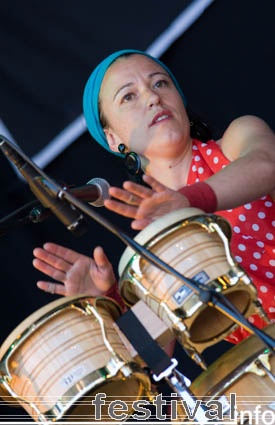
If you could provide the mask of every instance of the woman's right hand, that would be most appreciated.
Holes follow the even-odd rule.
[[[94,249],[93,258],[85,256],[65,247],[52,243],[45,243],[43,248],[35,248],[33,252],[35,257],[33,264],[35,268],[58,282],[44,281],[38,281],[37,286],[44,291],[61,295],[68,296],[80,294],[85,294],[93,296],[100,296],[110,289],[116,281],[112,266],[101,246]]]
[[[131,224],[131,227],[136,230],[140,230],[144,228],[153,221],[172,211],[182,208],[186,208],[190,207],[190,203],[186,197],[180,193],[165,186],[152,177],[144,174],[143,179],[151,188],[147,187],[128,181],[123,183],[123,189],[112,187],[109,190],[110,195],[118,200],[111,199],[105,200],[104,204],[106,208],[121,215],[134,219]]]

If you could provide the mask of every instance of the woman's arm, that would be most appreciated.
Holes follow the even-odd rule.
[[[275,138],[274,134],[267,124],[259,118],[252,116],[244,116],[233,121],[225,132],[222,139],[218,142],[225,156],[231,161],[229,165],[205,181],[212,189],[217,201],[215,211],[233,208],[254,200],[268,194],[275,200]],[[111,188],[110,194],[122,202],[111,200],[105,201],[105,206],[109,209],[122,215],[135,219],[132,223],[132,227],[139,230],[160,216],[176,209],[193,206],[185,196],[161,184],[149,176],[143,176],[146,183],[151,185],[151,189],[129,182],[123,184],[124,189]],[[189,192],[193,185],[197,188],[196,184],[189,186]]]
[[[231,162],[228,166],[206,180],[206,181],[213,189],[217,197],[217,211],[236,207],[259,198],[268,194],[275,200],[275,135],[266,123],[262,120],[253,116],[244,116],[233,121],[228,127],[219,143],[223,153]]]

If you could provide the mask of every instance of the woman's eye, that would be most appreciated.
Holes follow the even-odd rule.
[[[163,87],[168,85],[168,82],[165,80],[159,80],[153,85],[157,88]]]
[[[122,97],[122,98],[121,102],[124,103],[122,102],[127,102],[131,101],[134,95],[132,94],[134,93],[128,93],[126,94]]]

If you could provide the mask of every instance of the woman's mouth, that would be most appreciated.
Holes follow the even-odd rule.
[[[163,111],[157,114],[156,114],[149,126],[151,127],[152,126],[158,123],[167,119],[169,119],[173,116],[172,115],[170,111]]]

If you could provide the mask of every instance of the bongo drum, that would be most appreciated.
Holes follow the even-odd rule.
[[[219,400],[219,396],[226,396],[228,403],[230,400],[230,394],[236,393],[236,406],[239,417],[239,422],[251,425],[271,424],[275,422],[275,358],[265,346],[261,340],[254,335],[252,335],[235,346],[228,351],[217,360],[205,371],[195,379],[190,388],[198,399],[208,402],[212,400]],[[271,324],[263,329],[267,334],[274,338],[275,336],[275,324]]]
[[[127,409],[124,413],[130,416],[132,403],[150,392],[150,380],[137,363],[132,362],[131,357],[120,337],[114,322],[121,314],[120,306],[110,298],[102,297],[94,299],[87,296],[73,296],[59,299],[39,309],[22,322],[8,337],[4,342],[0,350],[0,377],[1,397],[7,401],[18,402],[32,417],[36,422],[55,421],[59,419],[83,421],[94,420],[95,416],[95,407],[92,403],[97,393],[102,393],[106,395],[105,405],[101,406],[101,420],[107,421],[111,419],[108,413],[108,406],[111,401],[120,400],[127,404]]]
[[[135,240],[185,276],[208,286],[225,295],[235,306],[239,311],[247,317],[258,311],[257,294],[256,289],[250,279],[232,257],[229,246],[231,235],[231,228],[229,223],[221,216],[205,214],[201,209],[187,208],[171,212],[153,222],[136,236]],[[202,303],[196,294],[180,280],[152,265],[128,247],[124,252],[119,262],[119,283],[120,293],[126,305],[132,305],[139,299],[143,300],[174,332],[179,341],[194,358],[207,347],[212,345],[229,335],[236,326],[232,321],[217,310]]]

